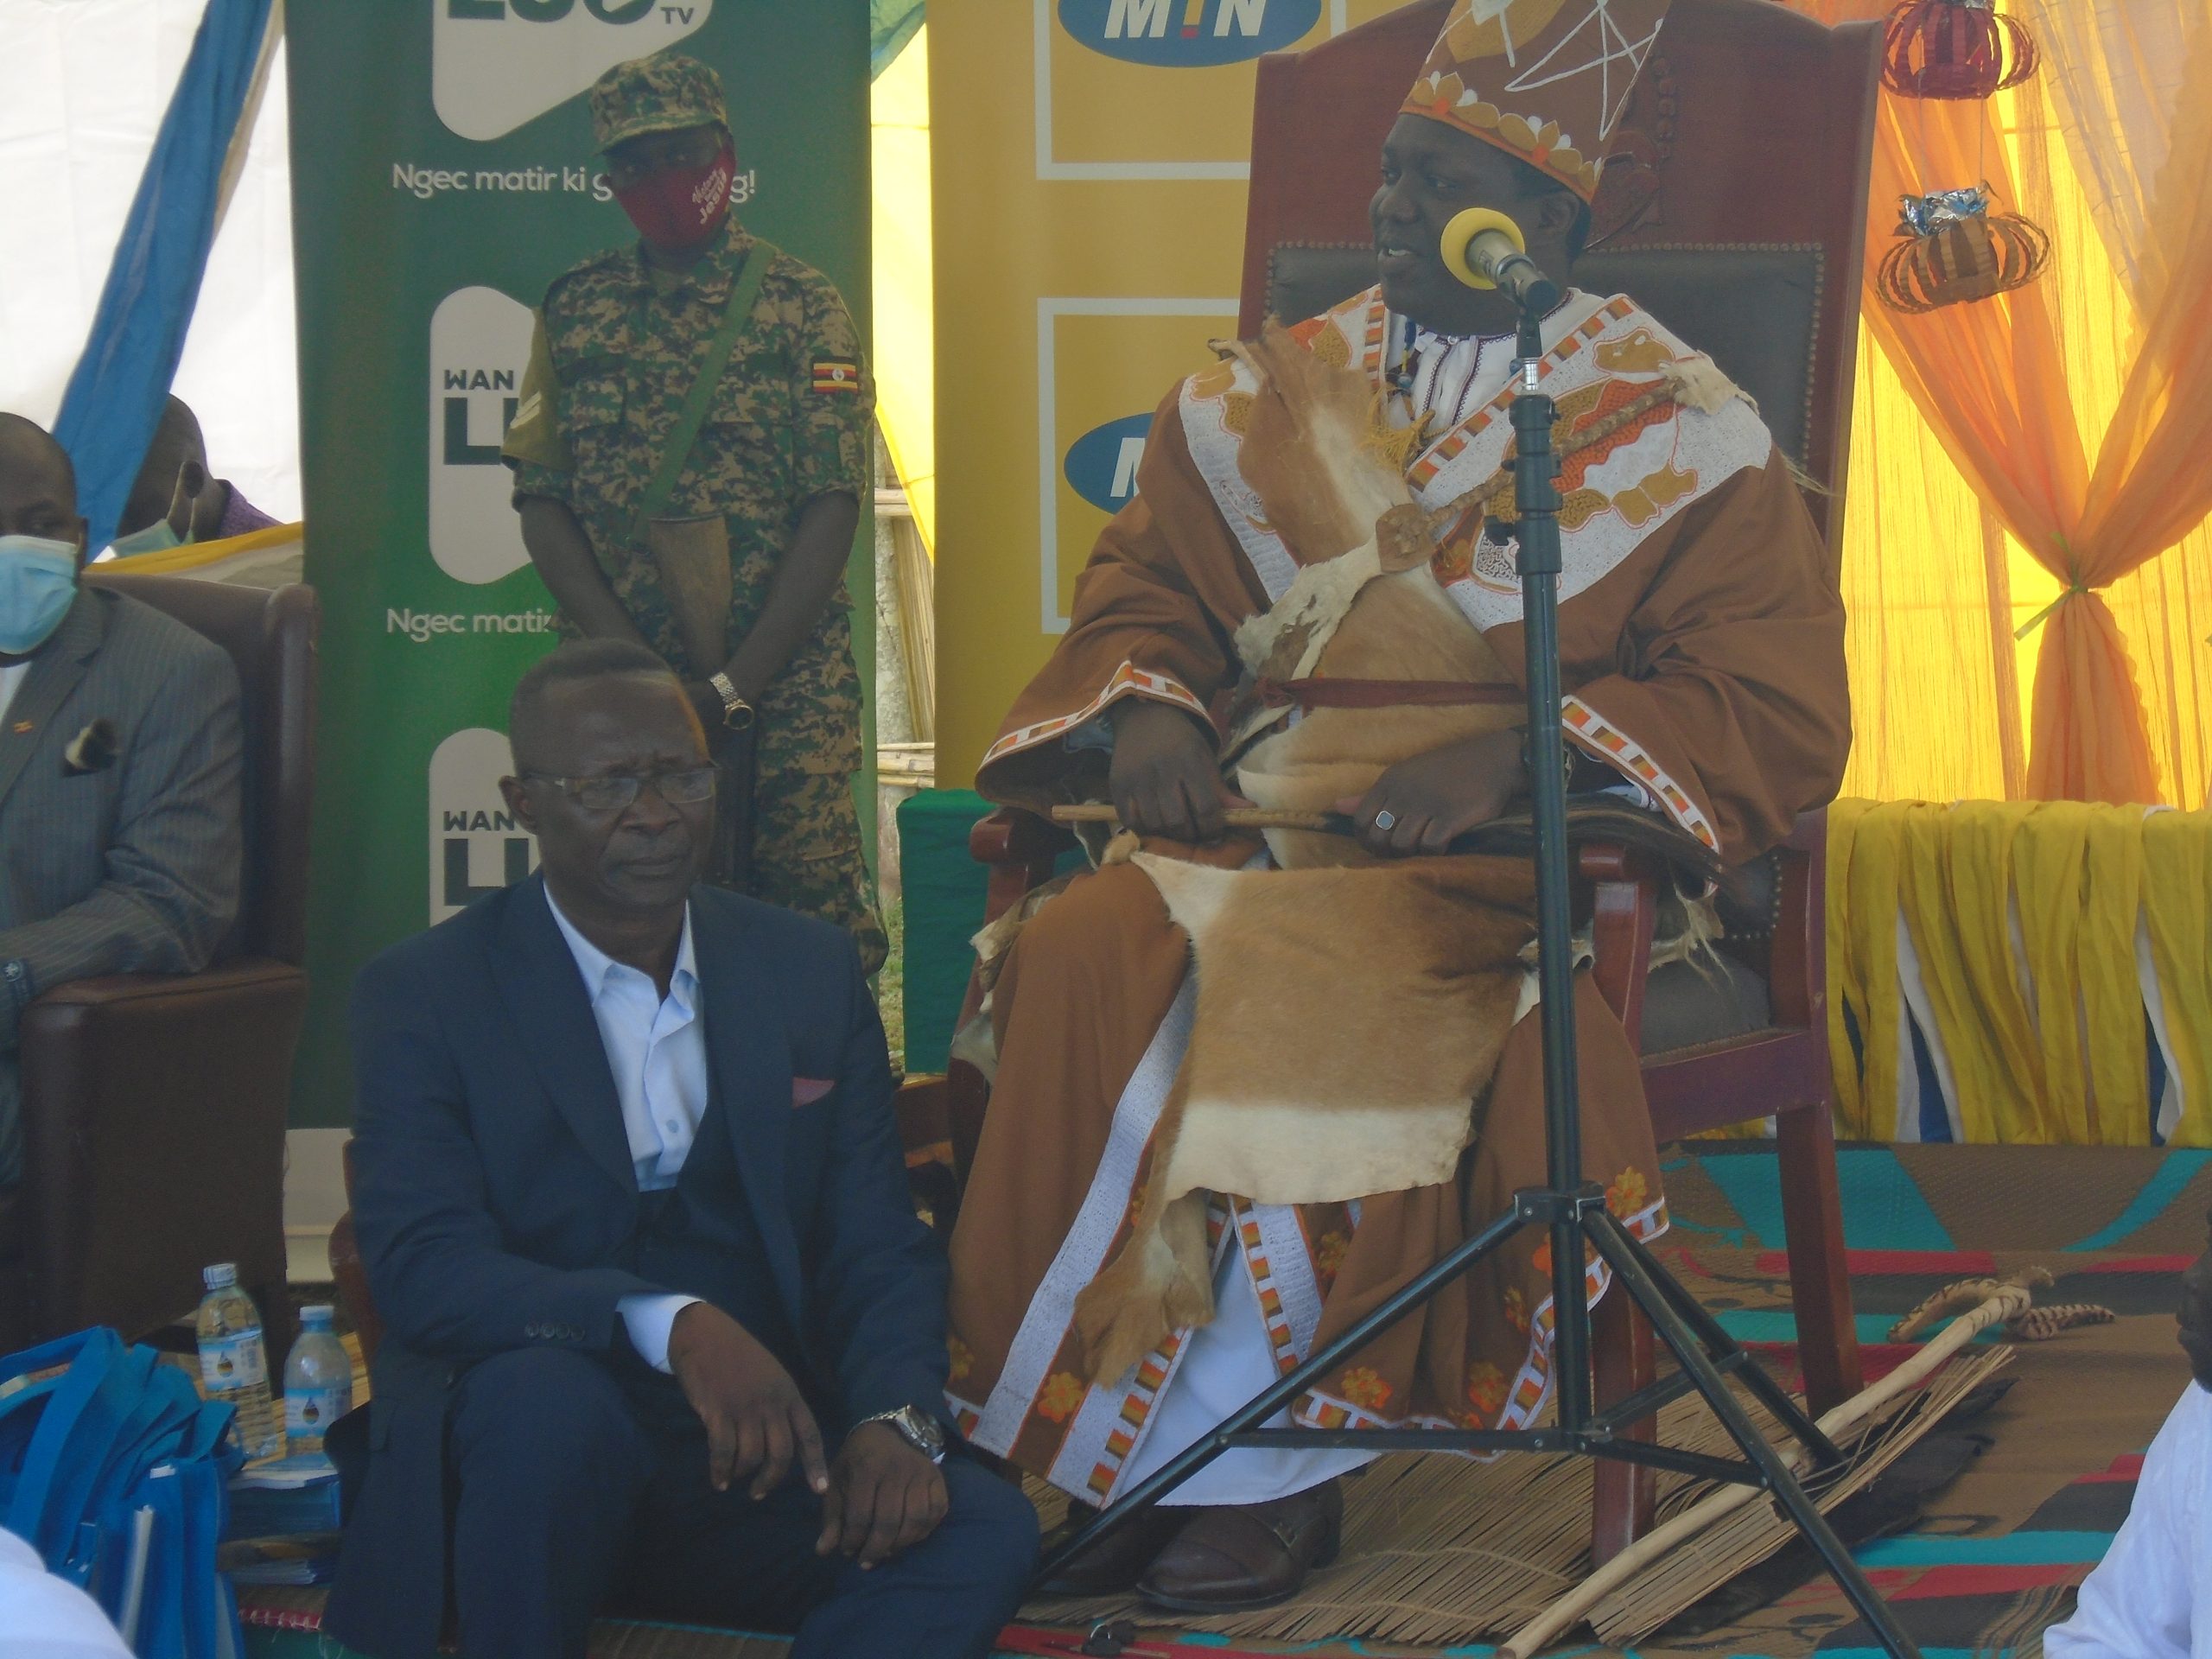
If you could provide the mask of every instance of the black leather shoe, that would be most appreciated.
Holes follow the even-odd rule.
[[[1051,1580],[1037,1586],[1038,1595],[1088,1597],[1120,1593],[1132,1589],[1161,1550],[1173,1541],[1198,1510],[1187,1507],[1155,1506],[1122,1523],[1061,1567]],[[1078,1509],[1073,1517],[1045,1541],[1044,1550],[1047,1554],[1092,1516],[1090,1510]]]
[[[1339,1483],[1333,1479],[1289,1497],[1255,1505],[1201,1509],[1153,1561],[1136,1586],[1145,1601],[1173,1611],[1205,1615],[1272,1606],[1297,1594],[1315,1568],[1327,1566],[1337,1557],[1341,1538],[1343,1503]]]

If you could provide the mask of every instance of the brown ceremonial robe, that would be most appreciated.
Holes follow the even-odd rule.
[[[1833,795],[1849,743],[1840,601],[1796,486],[1747,404],[1712,416],[1667,406],[1563,467],[1562,677],[1570,741],[1643,786],[1677,823],[1739,862],[1784,836],[1799,811]],[[1122,1380],[1086,1389],[1065,1314],[1073,1296],[1119,1249],[1144,1177],[1147,1135],[1188,1029],[1187,945],[1148,880],[1125,866],[1080,879],[1027,925],[994,992],[1001,1066],[953,1247],[951,1405],[970,1439],[1095,1503],[1112,1497],[1188,1337],[1179,1332]],[[1139,495],[1107,528],[1077,585],[1070,632],[1014,707],[978,779],[987,797],[1030,807],[1102,795],[1108,755],[1065,741],[1119,696],[1142,696],[1218,716],[1238,674],[1231,634],[1279,595],[1297,561],[1237,498],[1236,384],[1218,369],[1186,381],[1160,406],[1138,474]],[[1457,1183],[1289,1210],[1215,1199],[1217,1247],[1242,1249],[1283,1370],[1406,1282],[1544,1176],[1538,1021],[1525,1017],[1511,1030]],[[1519,1427],[1540,1414],[1551,1391],[1548,1247],[1529,1230],[1301,1399],[1293,1415],[1306,1425]],[[1576,997],[1586,1172],[1634,1231],[1652,1237],[1666,1223],[1636,1052],[1585,976]],[[1630,302],[1574,295],[1547,332],[1546,373],[1567,423],[1600,419],[1687,348]],[[1468,544],[1439,554],[1436,575],[1517,678],[1523,649],[1508,546]],[[1503,461],[1508,391],[1411,460],[1408,480],[1431,505],[1457,498]],[[1294,331],[1308,348],[1382,375],[1393,320],[1373,291]],[[1241,865],[1255,848],[1246,841],[1192,855]]]

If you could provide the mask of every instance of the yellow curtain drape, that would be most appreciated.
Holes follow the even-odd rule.
[[[2212,1145],[2212,814],[2075,802],[1872,802],[1846,798],[1831,807],[1827,899],[1830,1047],[1839,1131],[1851,1137],[1889,1141],[1900,1134],[1897,1108],[1906,1005],[1904,960],[1909,942],[1924,998],[1924,1015],[1964,1139],[1973,1142],[2142,1146],[2151,1141],[2149,1006],[2164,1039],[2181,1109],[2162,1129],[2168,1145]],[[1845,1015],[1860,1038],[1855,1055]]]
[[[2154,899],[2145,906],[2145,929],[2156,978],[2161,990],[2160,1012],[2183,1100],[2180,1117],[2169,1139],[2177,1145],[2212,1146],[2212,836],[2204,833],[2203,814],[2154,813],[2143,823],[2143,887]]]
[[[1849,1140],[1889,1141],[1895,1138],[1903,1014],[1897,960],[1903,817],[1908,804],[1847,798],[1832,804],[1828,815],[1827,918],[1830,1051],[1838,1129]],[[1855,1067],[1849,1027],[1855,1022],[1864,1059]]]
[[[1902,812],[1904,910],[1929,996],[1958,1088],[1961,1125],[1969,1141],[2059,1139],[2038,1109],[2045,1096],[2034,1020],[2012,955],[2010,920],[2013,874],[2010,848],[2020,823],[2032,809],[2027,803],[1968,802],[1951,810],[1912,804]]]
[[[2045,142],[2057,124],[2036,83],[1985,105],[1882,99],[1870,201],[1869,266],[1891,242],[1897,195],[1987,180],[2000,207],[2023,207],[2051,231],[2057,253],[2043,279],[2012,294],[1914,318],[1886,309],[1870,294],[1864,314],[1884,361],[1861,378],[1845,579],[1859,697],[1861,750],[1847,787],[1881,794],[2065,796],[2109,800],[2201,799],[2205,780],[2203,630],[2187,632],[2212,603],[2200,521],[2212,506],[2212,469],[2188,464],[2212,423],[2212,324],[2197,298],[2212,264],[2212,12],[2204,0],[2100,0],[2099,11],[2157,13],[2196,47],[2171,77],[2176,109],[2162,160],[2140,130],[2127,132],[2128,155],[2075,169],[2067,145]],[[2126,174],[2150,201],[2141,257],[2113,265],[2096,226],[2119,211],[2082,182]],[[2037,566],[2062,583],[2056,603],[2042,620],[2029,746],[2021,744],[2012,629],[2039,609],[2046,584]],[[2075,76],[2096,94],[2066,105],[2069,130],[2107,131],[2126,79]],[[1931,446],[1906,435],[1903,394],[1972,488],[1965,502],[1928,472]],[[1882,15],[1887,0],[1796,0],[1828,23]],[[2067,49],[2116,54],[2145,37],[2109,22]],[[2144,566],[2179,541],[2184,565],[2143,580]],[[2133,572],[2125,593],[2101,594]]]

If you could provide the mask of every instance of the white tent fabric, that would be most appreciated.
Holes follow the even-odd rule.
[[[7,0],[0,7],[0,62],[8,65],[9,97],[0,99],[0,214],[12,251],[0,275],[0,406],[50,426],[80,351],[142,171],[204,9],[204,0]],[[265,512],[287,521],[301,516],[287,102],[280,46],[240,175],[214,245],[174,390],[200,417],[213,467]]]

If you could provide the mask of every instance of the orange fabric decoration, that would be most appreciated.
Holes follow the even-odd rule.
[[[2157,192],[2133,276],[2121,273],[2142,321],[2135,354],[2092,468],[2085,448],[2063,343],[2044,283],[1919,317],[1870,304],[1863,314],[1913,398],[1978,496],[2065,590],[2043,617],[2025,791],[2032,798],[2156,802],[2161,790],[2135,675],[2117,620],[2099,591],[2177,543],[2212,510],[2212,468],[2201,464],[2203,435],[2212,429],[2212,56],[2198,54],[2177,71],[2190,77],[2173,101],[2169,154],[2145,189]],[[1869,267],[1886,251],[1894,202],[1932,180],[1987,177],[1998,200],[2020,200],[2005,140],[1987,104],[1904,101],[1882,98],[1870,195]],[[1876,0],[1790,0],[1829,25],[1885,15]],[[2064,250],[2076,262],[2101,257],[2093,245]]]

